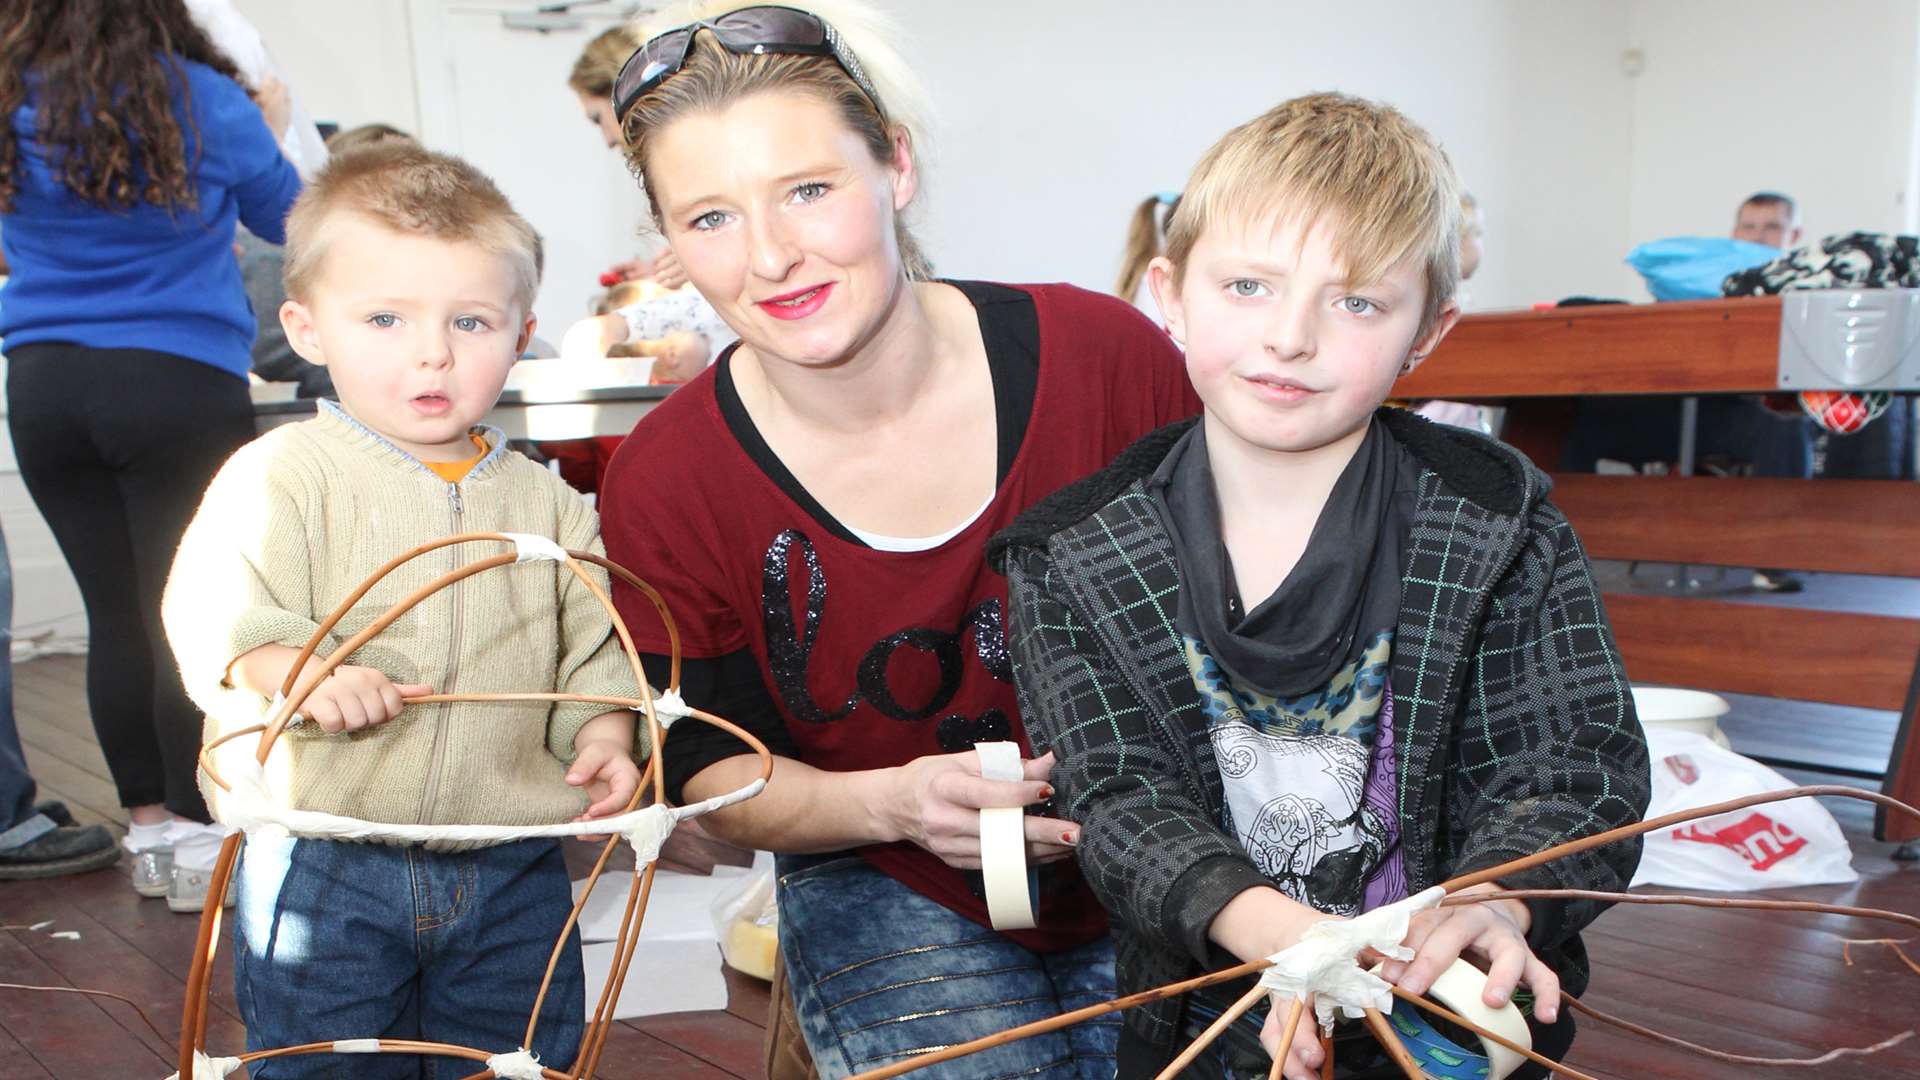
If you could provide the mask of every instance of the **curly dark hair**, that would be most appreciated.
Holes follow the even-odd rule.
[[[198,193],[193,176],[200,149],[183,60],[193,60],[245,85],[236,68],[192,20],[182,0],[6,0],[9,26],[0,30],[0,164],[0,211],[10,211],[21,184],[22,163],[15,114],[32,94],[36,120],[31,137],[47,151],[64,184],[85,201],[110,209],[127,209],[141,202],[170,210],[195,208]],[[188,98],[187,123],[195,128],[189,141],[174,110],[175,87]]]

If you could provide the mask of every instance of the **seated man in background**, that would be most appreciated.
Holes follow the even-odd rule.
[[[1745,471],[1760,477],[1810,478],[1813,474],[1814,425],[1788,394],[1788,406],[1775,410],[1759,396],[1701,396],[1695,446],[1697,468],[1701,473]],[[1584,399],[1561,461],[1567,471],[1593,471],[1600,458],[1623,462],[1641,470],[1651,463],[1675,464],[1680,458],[1681,397]],[[1786,250],[1799,243],[1803,232],[1797,202],[1785,193],[1762,190],[1751,195],[1738,206],[1730,237]],[[1804,585],[1797,576],[1774,568],[1754,571],[1752,587],[1765,592],[1798,592]]]
[[[1735,239],[1767,245],[1785,251],[1799,245],[1802,233],[1796,200],[1785,194],[1772,191],[1759,191],[1750,196],[1739,206],[1731,236]]]

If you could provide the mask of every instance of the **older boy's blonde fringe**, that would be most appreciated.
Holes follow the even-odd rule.
[[[1453,298],[1458,286],[1460,201],[1458,181],[1445,154],[1423,130],[1392,108],[1341,94],[1317,94],[1291,100],[1228,133],[1199,161],[1168,231],[1168,256],[1181,273],[1199,235],[1214,228],[1326,224],[1337,231],[1350,285],[1373,282],[1410,256],[1424,263],[1427,292],[1421,332],[1430,327]]]

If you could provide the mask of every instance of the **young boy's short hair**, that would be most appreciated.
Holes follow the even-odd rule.
[[[531,310],[541,275],[541,243],[537,233],[484,174],[462,159],[396,140],[335,156],[303,192],[288,217],[284,278],[287,297],[307,303],[329,245],[331,229],[345,214],[357,214],[391,230],[449,242],[472,242],[510,261],[516,280],[515,298],[523,313]]]
[[[1428,331],[1456,293],[1459,277],[1460,186],[1448,158],[1428,133],[1391,107],[1335,92],[1293,98],[1227,133],[1198,163],[1168,227],[1167,252],[1177,285],[1191,251],[1201,235],[1225,222],[1297,221],[1308,228],[1323,221],[1337,230],[1346,259],[1349,284],[1373,282],[1410,255],[1424,262],[1427,292],[1420,333]]]

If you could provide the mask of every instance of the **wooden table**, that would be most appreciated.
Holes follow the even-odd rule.
[[[1778,296],[1641,305],[1615,305],[1466,316],[1427,362],[1395,386],[1397,397],[1488,401],[1509,406],[1506,439],[1551,473],[1559,461],[1575,398],[1592,395],[1696,395],[1777,391],[1781,302]],[[1554,497],[1594,558],[1791,569],[1920,578],[1920,484],[1899,481],[1573,475],[1554,475]],[[1885,774],[1883,790],[1909,803],[1920,803],[1920,737],[1913,732],[1920,705],[1920,611],[1910,618],[1790,609],[1682,596],[1615,595],[1604,599],[1632,679],[1901,712],[1901,721]],[[1920,839],[1920,824],[1880,815],[1875,835],[1895,842]]]

